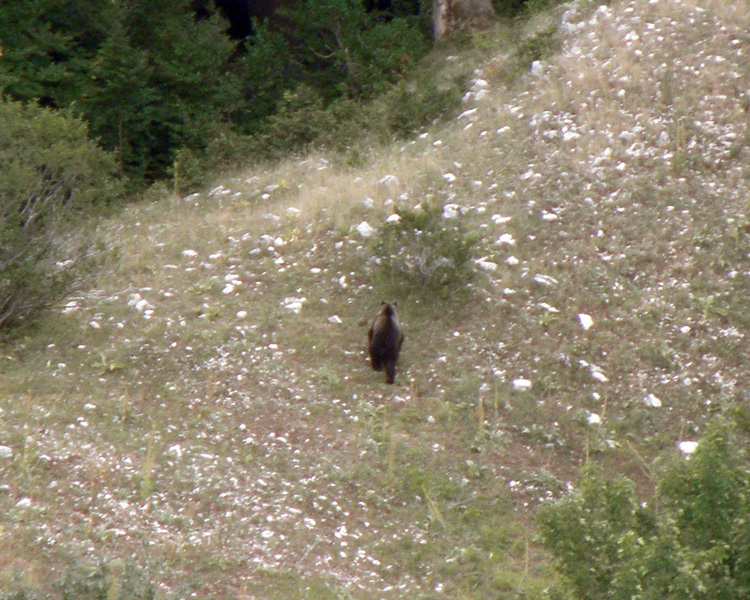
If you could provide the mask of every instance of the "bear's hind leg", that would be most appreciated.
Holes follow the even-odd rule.
[[[386,369],[386,383],[393,384],[395,380],[396,372],[396,365],[395,361],[391,361],[385,365]]]

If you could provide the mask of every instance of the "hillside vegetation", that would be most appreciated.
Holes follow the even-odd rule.
[[[570,5],[531,21],[527,37],[510,45],[510,25],[474,34],[432,53],[448,72],[474,68],[471,87],[456,118],[401,144],[375,150],[355,168],[320,153],[227,175],[206,191],[182,198],[166,192],[102,222],[100,234],[108,253],[104,270],[36,327],[3,347],[0,410],[0,585],[31,598],[50,592],[49,581],[78,597],[243,598],[561,598],[548,553],[539,544],[534,518],[540,505],[567,495],[588,462],[631,478],[647,493],[653,485],[652,460],[697,440],[712,415],[746,403],[750,380],[747,333],[750,325],[750,34],[748,4],[726,0],[633,0],[598,6]],[[435,204],[468,235],[475,235],[476,278],[448,298],[408,288],[397,297],[378,273],[372,242],[395,210]],[[369,368],[365,355],[367,327],[381,300],[398,300],[406,335],[394,387]]]

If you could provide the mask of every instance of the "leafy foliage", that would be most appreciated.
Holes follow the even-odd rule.
[[[330,98],[342,96],[366,97],[383,90],[388,83],[392,82],[426,50],[425,37],[404,19],[382,19],[380,13],[367,11],[363,2],[356,0],[308,0],[283,13],[291,21],[286,37],[296,42],[291,58],[301,76],[301,81],[317,88]]]
[[[373,244],[381,275],[388,286],[396,288],[404,287],[416,291],[420,290],[437,291],[446,294],[471,280],[474,273],[471,258],[477,239],[464,233],[460,227],[459,219],[448,219],[443,217],[443,209],[438,205],[428,205],[415,210],[401,208],[396,210],[399,219],[387,221],[378,231]]]
[[[152,600],[157,597],[155,586],[151,583],[146,572],[131,561],[102,561],[94,565],[81,564],[72,566],[66,570],[60,578],[52,583],[55,593],[53,598],[84,600]],[[24,582],[22,577],[16,576],[14,581],[9,583],[6,590],[0,592],[0,600],[34,600],[51,597],[37,587]]]
[[[363,3],[352,0],[310,0],[298,3],[272,24],[255,22],[255,35],[240,43],[228,37],[229,25],[214,8],[188,0],[167,2],[88,0],[84,1],[23,0],[0,6],[2,60],[0,64],[0,92],[17,101],[36,101],[53,108],[75,107],[88,122],[93,136],[106,148],[116,151],[121,176],[129,176],[136,184],[158,180],[175,172],[174,160],[183,159],[182,148],[201,160],[214,139],[235,135],[249,135],[295,150],[305,146],[316,129],[305,128],[301,133],[290,129],[293,124],[306,122],[311,106],[319,113],[338,99],[369,98],[386,90],[427,50],[427,39],[413,17],[390,15],[367,9]],[[299,117],[288,114],[299,106]],[[293,134],[289,143],[283,143],[287,133]],[[255,144],[263,155],[263,145]]]
[[[589,600],[606,598],[723,599],[745,599],[750,593],[750,531],[748,519],[750,504],[750,457],[747,452],[747,431],[718,421],[711,426],[689,459],[671,456],[660,464],[656,493],[649,504],[639,502],[632,482],[622,476],[606,479],[595,469],[586,470],[579,490],[568,497],[542,510],[538,516],[543,541],[555,556],[560,571],[570,585],[575,598]]]
[[[174,3],[129,2],[118,4],[111,33],[89,66],[89,82],[81,105],[95,135],[100,137],[107,148],[116,149],[122,170],[141,179],[152,180],[164,177],[173,163],[177,150],[183,146],[198,151],[229,122],[240,104],[239,90],[229,72],[229,63],[234,51],[234,45],[223,32],[225,25],[217,19],[195,21],[190,14],[188,2]]]
[[[387,120],[388,128],[398,137],[406,137],[421,131],[435,121],[454,113],[460,106],[467,83],[462,77],[457,77],[449,86],[441,86],[435,79],[428,76],[420,76],[413,82],[403,81],[394,86],[385,97],[387,108]]]
[[[0,161],[3,165],[3,176],[0,180],[0,327],[24,319],[56,299],[67,290],[81,266],[86,244],[80,230],[87,213],[97,205],[102,205],[118,193],[112,177],[114,166],[111,156],[89,141],[87,126],[80,120],[70,115],[32,105],[27,106],[13,102],[0,102]]]

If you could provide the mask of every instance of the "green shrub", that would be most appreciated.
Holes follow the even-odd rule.
[[[87,217],[94,208],[106,205],[118,192],[118,186],[113,178],[114,162],[110,156],[89,140],[87,128],[83,122],[69,114],[20,103],[0,101],[0,162],[3,172],[0,182],[0,328],[16,323],[29,317],[66,293],[80,272],[89,245],[83,232]]]
[[[434,76],[422,75],[415,81],[403,81],[396,85],[384,98],[384,109],[388,129],[397,137],[405,138],[422,131],[435,122],[455,114],[461,105],[461,99],[467,88],[468,78],[464,77],[457,77],[449,85],[441,85]]]
[[[119,560],[103,561],[93,565],[74,565],[65,570],[58,580],[45,582],[53,591],[52,595],[26,580],[22,575],[17,574],[8,581],[3,582],[3,588],[0,592],[0,600],[40,600],[44,599],[77,600],[152,600],[157,597],[156,590],[147,573],[130,560],[124,561]]]
[[[543,541],[555,557],[559,570],[572,590],[574,598],[585,600],[614,599],[646,600],[652,598],[675,599],[737,600],[750,597],[750,460],[747,450],[747,432],[718,421],[711,425],[690,458],[673,455],[659,464],[655,496],[647,503],[639,502],[633,483],[624,477],[605,478],[596,470],[586,470],[580,489],[566,498],[541,510],[538,517]]]
[[[464,233],[460,226],[460,216],[449,220],[442,215],[442,206],[428,205],[415,210],[395,209],[399,219],[385,222],[377,232],[373,246],[380,275],[386,286],[398,291],[426,291],[431,293],[438,292],[445,295],[470,281],[474,274],[472,257],[477,238]]]
[[[285,92],[276,109],[276,113],[269,118],[266,133],[269,146],[275,149],[280,156],[289,151],[293,152],[308,149],[316,143],[323,133],[331,129],[334,125],[331,112],[326,110],[322,96],[314,89],[302,83],[296,90]]]

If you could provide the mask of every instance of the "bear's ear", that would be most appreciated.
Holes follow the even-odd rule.
[[[396,301],[395,300],[392,304],[392,306],[396,307],[398,306],[398,302]]]
[[[383,300],[382,299],[380,304],[381,306],[387,304],[387,302]]]

